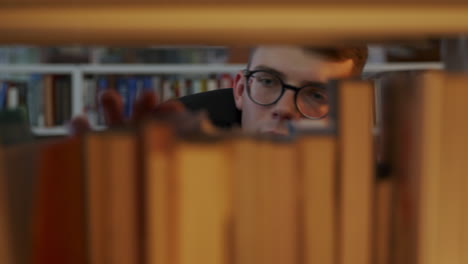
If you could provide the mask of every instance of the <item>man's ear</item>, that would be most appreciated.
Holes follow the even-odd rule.
[[[238,72],[235,77],[234,82],[233,91],[235,103],[238,110],[242,110],[243,101],[243,97],[245,90],[245,81],[244,76],[242,72]]]

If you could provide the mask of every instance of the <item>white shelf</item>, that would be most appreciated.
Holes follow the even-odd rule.
[[[229,72],[233,73],[237,72],[246,66],[243,64],[19,64],[17,65],[0,65],[0,73],[66,73],[79,72],[83,73],[118,74],[118,73],[125,74],[190,74],[213,73],[222,73]]]
[[[439,62],[427,62],[423,63],[393,63],[371,64],[367,64],[364,68],[364,73],[372,73],[381,72],[396,71],[419,70],[437,70],[444,69],[444,64]]]
[[[101,65],[97,64],[95,65],[86,65],[80,66],[80,70],[86,73],[115,74],[119,73],[124,74],[192,74],[215,73],[223,73],[227,72],[231,73],[235,73],[245,68],[245,64],[162,64],[158,65],[136,64],[117,64],[113,65],[111,64]]]
[[[66,73],[79,72],[87,74],[95,73],[99,74],[187,74],[218,73],[235,73],[245,68],[245,64],[59,64],[55,65],[51,64],[25,64],[21,65],[0,65],[0,73]],[[444,69],[443,63],[437,62],[428,62],[426,63],[395,63],[367,64],[364,68],[364,73],[369,73],[389,71],[420,70],[429,69]]]
[[[87,74],[193,74],[216,73],[235,73],[245,68],[245,64],[19,64],[17,65],[0,65],[0,74],[8,73],[12,74],[23,73],[64,74],[70,74],[72,77],[72,115],[76,116],[81,114],[82,105],[83,83],[84,76]],[[392,71],[418,70],[433,69],[444,69],[444,64],[437,62],[431,62],[427,63],[395,63],[367,64],[364,69],[364,73],[372,73]],[[67,127],[38,127],[32,128],[32,132],[36,135],[43,136],[61,136],[69,134]],[[93,130],[105,129],[103,127],[98,127]]]
[[[0,73],[40,73],[49,74],[68,73],[70,74],[77,69],[77,66],[68,64],[64,65],[41,64],[20,64],[16,65],[0,65]]]
[[[37,136],[61,136],[68,135],[70,131],[68,127],[64,126],[58,126],[54,127],[32,127],[31,129],[33,134]],[[97,126],[92,128],[93,131],[101,131],[106,129],[108,127],[104,126]]]
[[[34,134],[38,136],[61,136],[66,135],[69,133],[68,128],[61,126],[57,126],[59,127],[35,127],[31,128],[31,129],[33,133]]]

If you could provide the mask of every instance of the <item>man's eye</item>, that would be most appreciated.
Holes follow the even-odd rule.
[[[321,103],[326,103],[327,101],[327,97],[325,93],[323,92],[315,91],[311,91],[307,93],[306,94],[306,99],[307,97],[309,101],[310,100]]]
[[[323,99],[324,99],[324,96],[322,94],[318,93],[313,93],[311,96],[318,100]]]
[[[271,86],[276,85],[276,81],[274,79],[270,78],[265,78],[259,77],[258,80],[262,85],[267,86]]]

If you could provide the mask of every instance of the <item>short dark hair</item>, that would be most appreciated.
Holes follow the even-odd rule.
[[[304,51],[313,52],[323,56],[332,60],[341,61],[345,60],[350,59],[354,62],[353,64],[352,75],[360,75],[363,71],[364,66],[367,60],[368,54],[368,50],[367,46],[358,46],[354,47],[333,47],[329,48],[309,47],[304,47]]]
[[[315,53],[328,59],[335,61],[344,61],[350,58],[353,62],[352,76],[356,76],[362,74],[364,66],[367,60],[368,54],[368,49],[366,45],[360,46],[352,46],[330,47],[322,47],[302,46],[303,50],[307,52]],[[249,61],[247,67],[250,68],[251,60],[256,48],[253,48],[250,53]]]

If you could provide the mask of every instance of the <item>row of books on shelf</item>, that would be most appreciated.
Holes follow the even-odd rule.
[[[28,77],[23,76],[6,80],[0,81],[0,110],[22,108],[26,110],[30,125],[35,126],[48,127],[62,125],[71,119],[71,110],[72,94],[71,77],[68,75],[41,75],[35,74]]]
[[[132,63],[144,64],[181,63],[207,64],[214,63],[243,62],[247,61],[250,47],[204,46],[175,46],[110,47],[98,46],[51,46],[47,47],[31,46],[0,46],[0,64],[23,64],[46,63],[88,63],[109,64]],[[427,62],[440,61],[440,41],[436,40],[419,41],[417,45],[369,45],[369,62]]]
[[[152,91],[158,96],[161,102],[191,94],[223,88],[231,88],[233,80],[231,74],[213,74],[205,76],[162,75],[144,76],[87,76],[84,80],[83,95],[83,113],[87,115],[92,125],[104,125],[104,119],[99,100],[100,93],[107,89],[116,89],[122,97],[124,104],[124,113],[128,118],[132,113],[133,103],[144,91]],[[27,111],[31,126],[38,127],[49,127],[65,125],[72,117],[72,83],[70,75],[35,75],[16,79],[0,81],[0,109],[12,109],[23,106]]]
[[[370,81],[336,81],[336,93],[330,122],[322,127],[292,124],[292,137],[282,138],[242,134],[238,131],[217,131],[199,114],[186,113],[158,116],[138,126],[116,128],[105,131],[89,133],[80,137],[39,141],[0,147],[0,211],[0,238],[0,263],[68,263],[221,264],[269,263],[330,264],[433,264],[440,263],[463,264],[468,262],[468,253],[463,245],[468,239],[468,182],[465,175],[468,170],[468,126],[465,121],[468,111],[466,105],[468,76],[438,72],[391,74],[378,82],[384,94],[381,133],[374,139],[374,86]]]
[[[161,48],[156,47],[144,48],[98,48],[96,59],[98,63],[148,63],[154,64],[161,63],[195,63],[199,64],[212,63],[228,63],[229,49],[226,47],[216,47],[212,46],[198,47],[180,47],[174,46]]]
[[[224,88],[231,88],[233,83],[233,78],[231,74],[213,74],[205,76],[164,75],[166,76],[157,75],[149,76],[100,76],[85,78],[84,97],[85,106],[84,110],[92,124],[101,125],[105,124],[99,104],[98,96],[103,90],[111,88],[116,89],[123,99],[124,111],[124,117],[131,117],[134,102],[144,91],[151,91],[155,93],[161,102],[193,94]]]
[[[133,63],[144,64],[149,63],[153,64],[170,63],[195,63],[199,64],[208,63],[227,63],[230,50],[226,47],[218,46],[191,46],[141,47],[137,48],[127,47],[101,47],[79,46],[53,46],[49,47],[27,46],[0,46],[0,64],[22,64],[45,63],[98,63],[102,64],[111,63]]]

